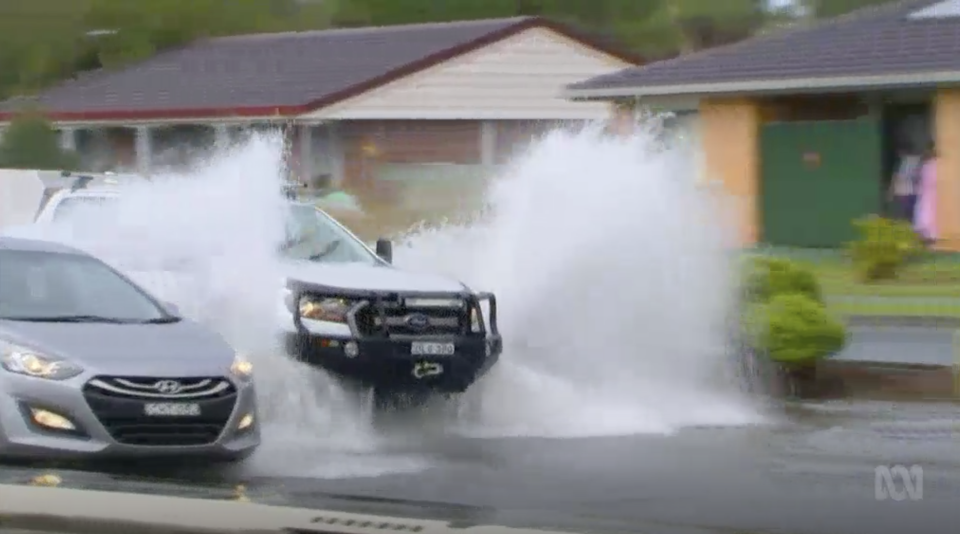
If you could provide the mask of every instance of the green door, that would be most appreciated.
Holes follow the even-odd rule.
[[[870,119],[859,120],[773,123],[763,126],[761,137],[761,187],[762,241],[769,245],[803,247],[838,247],[854,238],[853,220],[865,215],[881,212],[882,184],[881,130],[879,121]]]

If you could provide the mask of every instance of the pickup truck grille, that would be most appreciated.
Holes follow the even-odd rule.
[[[394,336],[431,336],[464,335],[470,332],[470,318],[468,309],[464,302],[459,307],[423,306],[408,306],[401,302],[382,302],[383,310],[382,316],[373,304],[364,307],[356,315],[357,326],[361,334],[367,336],[383,335]]]

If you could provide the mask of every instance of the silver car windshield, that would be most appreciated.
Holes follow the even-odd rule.
[[[381,263],[377,256],[364,245],[358,238],[335,222],[331,217],[310,204],[290,204],[290,211],[287,221],[286,240],[281,250],[284,256],[291,259],[335,263],[361,263],[376,265]]]
[[[100,261],[88,256],[75,254],[38,251],[0,250],[0,319],[34,321],[116,322],[121,323],[163,322],[171,318],[166,311],[142,290]]]

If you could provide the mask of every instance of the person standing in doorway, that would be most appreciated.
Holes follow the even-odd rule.
[[[906,146],[899,151],[899,160],[896,171],[892,178],[888,196],[889,200],[893,203],[896,217],[909,222],[913,222],[915,218],[915,210],[917,202],[917,190],[921,177],[922,157],[912,147]]]
[[[937,151],[932,144],[923,155],[919,186],[917,190],[917,205],[914,223],[914,228],[928,245],[934,244],[937,239],[936,210],[937,198]]]

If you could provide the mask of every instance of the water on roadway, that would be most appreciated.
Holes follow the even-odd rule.
[[[667,436],[646,435],[573,439],[514,438],[488,439],[426,433],[415,439],[409,421],[403,425],[409,432],[395,437],[396,446],[367,459],[360,455],[316,459],[317,463],[367,460],[389,462],[416,457],[424,462],[421,469],[369,477],[333,478],[248,476],[237,470],[206,470],[168,465],[122,467],[113,472],[8,467],[0,471],[0,483],[42,483],[53,475],[65,487],[230,499],[367,513],[443,519],[459,523],[582,529],[592,532],[770,532],[826,534],[905,532],[955,532],[960,513],[955,503],[960,496],[960,429],[954,405],[829,402],[784,408],[773,425],[744,428],[689,428]],[[875,467],[895,465],[920,465],[924,470],[922,500],[897,502],[876,500]]]

